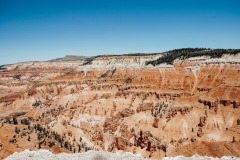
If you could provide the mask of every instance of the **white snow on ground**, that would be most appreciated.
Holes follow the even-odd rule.
[[[125,153],[120,155],[115,153],[100,151],[94,151],[92,150],[84,153],[80,153],[68,154],[66,153],[54,154],[48,150],[44,150],[32,151],[27,150],[18,153],[16,152],[5,159],[6,160],[147,160],[139,155],[138,155],[128,152]],[[195,155],[191,157],[178,156],[174,157],[164,157],[163,160],[240,160],[240,157],[238,157],[224,156],[220,158],[216,158],[204,156]]]
[[[218,158],[217,158],[205,156],[193,155],[195,156],[189,157],[180,156],[172,157],[164,157],[163,160],[240,160],[240,157],[222,156],[224,157]]]
[[[89,151],[84,153],[66,154],[68,153],[54,154],[48,150],[44,150],[32,151],[27,150],[18,153],[16,152],[5,159],[6,160],[145,160],[144,158],[139,155],[136,155],[132,153],[127,152],[121,155],[109,152],[95,151]]]

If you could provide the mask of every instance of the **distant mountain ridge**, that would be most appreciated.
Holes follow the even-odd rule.
[[[59,61],[57,62],[62,61],[77,61],[81,60],[79,61],[84,60],[90,58],[94,58],[89,56],[84,56],[70,55],[66,55],[65,57],[53,59],[54,60],[49,60],[50,62],[53,61],[51,62],[55,61]]]
[[[97,58],[106,57],[122,57],[127,56],[125,57],[145,56],[152,56],[161,54],[164,55],[155,60],[148,61],[147,60],[146,65],[152,64],[153,66],[158,65],[162,63],[172,64],[174,60],[179,59],[184,59],[193,57],[204,56],[209,56],[212,58],[218,58],[222,57],[223,54],[227,54],[234,55],[238,53],[240,53],[240,49],[220,49],[200,48],[182,48],[180,49],[176,49],[164,52],[152,53],[136,53],[122,54],[118,54],[114,55],[114,54],[107,55],[87,56],[67,55],[66,56],[62,58],[57,58],[49,61],[51,62],[58,61],[87,61],[83,64],[85,65],[90,64],[90,62]]]

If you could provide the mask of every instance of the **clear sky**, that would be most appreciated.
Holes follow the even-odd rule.
[[[140,52],[160,52],[178,48],[193,47],[222,48],[240,48],[240,0],[0,0],[0,64],[14,63],[23,61],[46,60],[61,57],[68,55],[84,55],[86,56],[104,54],[120,54]]]

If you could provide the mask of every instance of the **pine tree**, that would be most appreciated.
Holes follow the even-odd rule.
[[[18,135],[20,130],[17,128],[17,127],[16,125],[15,130],[15,131]]]
[[[17,119],[14,117],[13,120],[14,125],[17,125],[18,123]]]

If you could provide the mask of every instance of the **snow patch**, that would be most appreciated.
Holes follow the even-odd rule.
[[[99,151],[89,151],[84,153],[80,153],[68,154],[66,153],[54,154],[48,150],[44,150],[32,151],[27,150],[18,153],[16,152],[5,159],[6,160],[35,160],[33,159],[42,160],[69,160],[67,159],[76,160],[145,160],[144,158],[139,155],[136,155],[132,153],[128,152],[125,153],[120,155],[115,153]]]

